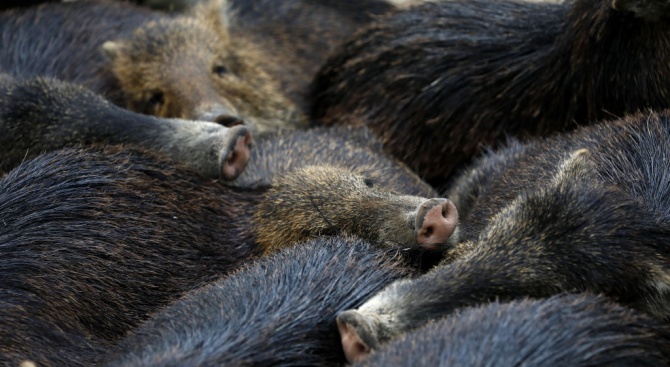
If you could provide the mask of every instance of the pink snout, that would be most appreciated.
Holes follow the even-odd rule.
[[[426,201],[419,206],[415,221],[415,231],[418,244],[429,249],[435,249],[441,244],[447,243],[449,239],[456,229],[458,224],[458,211],[452,202],[444,198],[434,198]]]

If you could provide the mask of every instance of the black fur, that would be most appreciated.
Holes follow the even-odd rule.
[[[509,0],[459,0],[428,3],[380,20],[356,35],[327,62],[315,79],[313,116],[323,123],[367,124],[383,141],[387,149],[435,185],[447,181],[484,146],[498,144],[506,135],[541,136],[646,108],[667,108],[670,91],[670,26],[667,7],[662,0],[614,1],[615,6],[624,2],[658,7],[652,16],[630,4],[615,11],[612,0],[568,0],[564,2],[532,2]]]
[[[199,178],[197,174],[160,156],[134,148],[114,146],[54,151],[25,162],[7,174],[0,182],[0,273],[4,280],[0,286],[0,363],[16,364],[23,359],[30,359],[43,366],[87,365],[96,355],[110,346],[150,314],[184,292],[229,272],[255,256],[261,251],[255,240],[255,236],[261,229],[252,218],[264,200],[264,208],[287,204],[302,207],[301,201],[311,199],[288,187],[283,201],[268,204],[267,186],[257,185],[252,188],[225,186],[219,182]],[[280,162],[299,160],[303,150],[293,150],[301,141],[276,134],[277,142],[262,140],[257,149],[269,158],[278,157],[276,166],[264,161],[254,161],[252,170],[264,182],[292,170]],[[398,181],[399,191],[413,181],[417,184],[411,191],[430,189],[402,166],[395,166],[369,151],[338,147],[342,149],[323,154],[325,160],[334,160],[354,171],[359,164],[373,168],[380,159]],[[299,229],[303,242],[321,231],[307,220],[305,227]],[[300,210],[288,211],[288,215],[318,215],[310,206],[307,214]],[[356,159],[349,159],[352,152],[367,152]],[[310,158],[311,163],[319,163],[318,154]],[[383,185],[393,189],[395,183],[389,180]],[[330,182],[323,182],[322,189],[328,191]],[[338,136],[324,135],[337,143]],[[339,214],[351,220],[346,211]],[[293,243],[279,243],[287,247]],[[312,195],[323,195],[315,190]]]
[[[213,123],[159,118],[132,112],[114,105],[103,98],[82,87],[49,78],[14,78],[6,74],[0,74],[0,174],[10,170],[24,160],[32,158],[42,153],[66,147],[95,144],[126,144],[165,153],[176,161],[189,166],[203,176],[219,178],[222,171],[222,163],[229,153],[229,146],[237,140],[236,134],[245,132],[237,128],[233,131]]]
[[[385,285],[407,274],[399,260],[363,242],[337,238],[315,240],[301,246],[285,250],[269,258],[261,260],[229,277],[190,293],[155,316],[122,342],[102,366],[140,365],[145,366],[219,366],[223,365],[274,366],[335,366],[344,363],[344,356],[339,345],[335,319],[337,312],[358,305]]]
[[[95,3],[87,1],[77,1],[65,4],[53,3],[22,9],[14,9],[0,13],[0,45],[7,51],[0,53],[0,71],[22,77],[46,76],[81,85],[112,100],[118,104],[122,104],[123,96],[109,66],[109,62],[100,47],[104,42],[130,36],[135,29],[150,21],[168,17],[168,15],[154,12],[124,1]]]
[[[94,354],[112,344],[157,309],[179,294],[215,279],[235,269],[258,252],[244,220],[252,215],[252,203],[260,197],[260,192],[237,191],[198,179],[185,169],[172,167],[163,160],[139,150],[108,148],[102,151],[63,150],[29,161],[7,174],[0,182],[0,273],[3,279],[0,289],[0,364],[16,364],[23,359],[30,359],[42,366],[87,365]]]
[[[238,178],[228,183],[230,185],[249,187],[261,187],[271,184],[273,180],[301,167],[316,165],[327,165],[343,167],[366,177],[376,186],[402,194],[427,197],[438,197],[437,192],[404,165],[384,151],[378,139],[365,128],[337,127],[324,127],[304,130],[280,131],[255,139],[255,146],[251,153],[250,163]]]
[[[317,71],[325,62],[328,56],[358,30],[369,24],[375,19],[393,11],[394,7],[384,0],[229,0],[234,16],[232,20],[231,34],[247,37],[264,50],[268,58],[275,61],[266,65],[272,73],[281,83],[283,90],[306,111],[310,102],[309,85]]]
[[[484,156],[466,172],[449,193],[457,207],[465,207],[461,218],[463,242],[457,246],[442,264],[420,278],[397,284],[376,296],[357,311],[367,318],[371,334],[367,338],[373,344],[450,313],[459,308],[495,300],[509,300],[521,297],[546,297],[562,292],[591,292],[604,294],[620,302],[667,320],[670,316],[670,210],[670,115],[666,112],[641,114],[583,129],[575,133],[523,145],[511,143],[509,147]],[[503,162],[505,169],[492,169],[494,162]]]
[[[406,334],[377,351],[357,366],[515,366],[519,367],[546,366],[666,366],[670,361],[670,332],[666,325],[653,318],[616,304],[601,297],[586,295],[560,295],[542,300],[527,300],[504,303],[495,302],[475,308],[463,309],[445,320],[433,322],[416,331]]]

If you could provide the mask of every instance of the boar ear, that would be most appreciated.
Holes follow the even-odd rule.
[[[124,47],[122,42],[116,41],[106,41],[101,47],[103,54],[108,60],[115,61],[122,52]]]
[[[208,0],[198,4],[193,8],[192,12],[195,17],[206,21],[220,31],[227,31],[230,23],[231,11],[231,7],[228,0]]]
[[[649,279],[648,283],[656,293],[646,299],[649,299],[651,304],[646,306],[647,312],[652,314],[661,318],[667,318],[668,312],[667,307],[664,301],[667,297],[666,295],[670,292],[670,273],[653,262],[650,261],[648,275],[649,273]]]
[[[371,353],[372,345],[376,345],[372,326],[367,318],[362,314],[355,310],[346,310],[338,314],[336,320],[338,330],[340,334],[343,350],[347,359],[350,363],[354,363],[359,362],[364,359],[367,355]]]
[[[572,178],[591,177],[595,170],[592,162],[590,153],[588,149],[582,148],[571,152],[562,162],[554,178],[555,183],[563,182]]]
[[[631,12],[637,17],[649,21],[657,21],[663,18],[668,18],[670,15],[670,4],[665,0],[612,0],[612,8],[619,11],[627,12]]]

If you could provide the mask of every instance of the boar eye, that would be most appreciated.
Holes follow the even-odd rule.
[[[228,69],[226,67],[221,65],[218,65],[213,68],[213,72],[219,76],[221,77],[228,73]]]
[[[364,178],[364,183],[367,187],[372,188],[374,187],[374,181],[372,179],[366,178],[365,180]]]
[[[143,112],[147,114],[155,114],[158,108],[164,104],[164,94],[161,92],[154,92],[147,101]]]
[[[148,100],[148,104],[153,105],[162,105],[164,102],[164,94],[160,92],[155,92],[157,93],[152,94],[151,98]]]

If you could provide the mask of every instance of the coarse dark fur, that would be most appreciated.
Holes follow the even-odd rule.
[[[228,185],[247,187],[257,187],[268,186],[276,179],[300,167],[326,165],[345,168],[350,171],[364,176],[370,185],[395,192],[400,194],[427,197],[438,197],[437,192],[404,165],[384,151],[381,142],[364,127],[355,128],[343,126],[321,127],[303,130],[282,130],[259,137],[254,140],[254,148],[251,152],[250,163],[236,180],[228,181]]]
[[[286,185],[271,192],[286,201],[269,202],[268,187],[239,188],[200,178],[193,172],[160,156],[128,147],[97,147],[83,149],[66,149],[46,154],[25,162],[7,174],[0,182],[0,273],[4,280],[0,288],[0,363],[16,363],[26,358],[43,365],[87,365],[96,354],[107,348],[151,313],[180,294],[226,273],[264,251],[266,245],[274,249],[294,245],[283,236],[264,233],[275,229],[254,220],[255,216],[289,222],[272,211],[274,205],[294,205],[296,210],[283,213],[301,218],[322,216],[323,211],[312,203],[312,197],[338,197],[327,188],[330,182],[360,180],[360,185],[349,190],[362,196],[377,195],[385,190],[368,188],[364,183],[365,178],[341,167],[320,166],[319,172],[327,178],[318,189],[306,196],[303,191]],[[304,242],[322,233],[322,228],[308,221],[295,242]],[[369,216],[406,197],[397,195],[386,195],[388,202],[377,201],[379,208],[370,208]],[[371,236],[371,227],[359,234],[343,227],[339,232],[373,239],[378,247],[388,244]],[[348,211],[328,211],[333,224],[343,222],[338,216],[351,217]],[[297,169],[287,177],[304,176],[304,180],[315,180],[323,176],[310,176],[309,171]],[[402,248],[414,245],[397,240],[394,245]],[[274,146],[273,155],[291,154],[291,150],[282,152]],[[256,235],[270,240],[257,244]],[[342,191],[339,200],[349,197],[346,191]],[[344,149],[332,154],[345,154]],[[391,171],[402,172],[402,167]]]
[[[286,245],[282,244],[299,242],[306,238],[305,228],[310,227],[309,234],[319,228],[318,233],[324,235],[346,234],[358,236],[379,245],[404,248],[409,256],[415,256],[423,269],[431,268],[441,257],[443,250],[454,244],[458,235],[458,231],[436,252],[417,245],[416,231],[408,223],[416,220],[418,206],[426,202],[426,198],[435,198],[439,196],[431,187],[414,174],[403,164],[384,153],[380,143],[364,128],[331,127],[291,131],[285,130],[268,134],[257,139],[248,165],[238,178],[226,184],[251,188],[265,187],[275,183],[254,219],[256,225],[266,229],[258,238],[268,253]],[[310,200],[299,200],[295,198],[307,198]]]
[[[140,7],[127,2],[95,1],[80,1],[64,3],[49,3],[25,9],[13,9],[0,13],[0,42],[3,52],[0,56],[0,71],[21,77],[48,76],[79,84],[133,111],[165,117],[213,121],[229,126],[244,122],[259,132],[284,127],[290,128],[301,124],[302,115],[284,94],[279,84],[263,69],[262,64],[270,61],[250,40],[231,36],[228,31],[228,4],[222,0],[203,3],[187,15],[173,15]]]
[[[662,0],[569,0],[562,2],[532,2],[508,0],[457,0],[424,4],[380,20],[356,35],[326,63],[315,80],[312,116],[324,124],[339,123],[369,126],[383,141],[387,149],[434,185],[439,185],[448,180],[484,146],[496,145],[507,135],[541,136],[646,108],[660,109],[669,107],[670,85],[670,39],[669,6]]]
[[[158,118],[132,112],[114,105],[101,97],[82,87],[53,79],[40,77],[18,80],[5,74],[0,74],[0,175],[21,163],[42,153],[66,147],[95,144],[122,144],[139,147],[166,154],[176,162],[186,165],[204,177],[232,179],[240,172],[230,175],[225,168],[235,158],[230,156],[239,139],[251,139],[245,127],[226,128],[211,122]],[[241,172],[248,159],[240,156],[233,165]]]
[[[390,282],[408,274],[399,257],[391,255],[364,242],[337,237],[317,239],[301,246],[288,249],[253,264],[229,277],[192,292],[157,314],[125,339],[107,359],[102,366],[125,366],[129,365],[156,366],[229,366],[340,366],[345,360],[339,343],[335,319],[337,312],[358,305]]]
[[[239,205],[260,200],[260,193],[251,191],[236,191],[198,179],[193,173],[171,165],[145,152],[129,149],[107,148],[101,151],[64,150],[47,154],[26,162],[0,180],[0,272],[3,280],[0,285],[0,365],[17,365],[22,359],[29,359],[41,366],[88,365],[95,354],[108,347],[175,296],[226,274],[259,253],[240,218],[252,217],[252,205]]]
[[[460,307],[474,305],[498,299],[509,300],[521,297],[545,297],[564,292],[584,292],[601,293],[617,301],[666,320],[670,317],[670,183],[670,113],[640,114],[582,129],[574,133],[522,145],[516,142],[497,152],[490,152],[480,159],[458,180],[448,195],[461,210],[461,243],[452,250],[441,265],[419,278],[394,284],[370,300],[357,311],[366,330],[359,330],[374,345],[433,319],[447,315]],[[504,168],[499,169],[494,165],[501,162]]]
[[[8,170],[25,158],[66,146],[85,144],[151,143],[150,147],[170,153],[177,160],[199,168],[198,172],[211,177],[221,158],[214,154],[219,146],[225,146],[224,128],[214,124],[202,123],[208,129],[196,130],[199,124],[177,121],[164,122],[152,117],[136,114],[116,107],[82,88],[46,80],[36,80],[31,82],[11,84],[0,103],[1,145],[7,149],[2,160],[2,167]],[[435,191],[403,165],[385,154],[378,143],[363,129],[344,128],[315,129],[293,132],[285,130],[267,135],[259,140],[254,151],[248,173],[233,182],[235,186],[253,188],[267,187],[276,179],[302,167],[327,165],[340,168],[344,176],[328,171],[327,175],[335,186],[343,177],[375,187],[346,188],[335,192],[316,189],[308,193],[315,199],[324,198],[323,192],[337,204],[342,203],[344,191],[357,195],[361,200],[375,193],[385,195],[385,199],[378,203],[376,209],[391,210],[386,205],[398,198],[407,202],[406,194],[415,207],[428,198],[436,197]],[[353,233],[350,225],[333,227],[343,215],[338,208],[334,213],[309,201],[303,213],[309,221],[326,216],[325,221],[330,223],[321,231]],[[351,223],[361,218],[350,211]],[[318,187],[329,183],[311,180]],[[292,201],[291,193],[287,198],[280,190],[278,195]],[[266,243],[278,243],[274,236]],[[374,216],[372,209],[367,215]],[[273,212],[271,203],[268,212]],[[396,223],[391,218],[388,223]],[[374,241],[375,235],[368,240]]]
[[[355,366],[491,366],[515,366],[520,367],[565,366],[579,367],[594,366],[667,366],[670,362],[670,332],[665,324],[651,317],[616,304],[605,298],[589,295],[559,295],[547,299],[537,300],[523,300],[506,303],[495,302],[475,308],[462,309],[445,320],[433,322],[416,331],[404,335],[380,349]]]
[[[227,129],[212,123],[162,119],[135,113],[119,108],[84,88],[46,78],[19,81],[0,73],[0,151],[2,155],[0,171],[8,171],[23,160],[32,158],[41,153],[69,146],[96,144],[129,144],[163,152],[207,177],[218,177],[219,164],[225,152]],[[256,138],[250,159],[251,163],[230,185],[249,188],[269,186],[275,178],[300,167],[312,165],[328,165],[345,167],[372,180],[375,185],[407,195],[434,197],[438,194],[404,165],[384,152],[380,142],[364,128],[334,127],[292,131],[282,130]]]
[[[266,69],[281,85],[282,91],[307,112],[310,101],[309,85],[317,71],[325,62],[328,56],[358,30],[379,17],[392,12],[396,7],[384,0],[229,0],[232,14],[230,31],[231,36],[248,39],[262,49],[267,58],[280,61],[267,63]]]
[[[421,180],[406,167],[383,152],[379,143],[363,128],[319,128],[302,131],[283,130],[259,138],[246,173],[230,184],[241,187],[254,188],[267,187],[275,180],[299,168],[328,165],[340,169],[340,174],[328,169],[325,176],[308,180],[316,187],[307,192],[293,192],[287,195],[281,190],[272,192],[279,198],[291,201],[295,195],[309,195],[312,200],[303,205],[303,211],[296,211],[292,205],[285,208],[299,215],[289,216],[303,219],[296,226],[316,228],[315,223],[319,222],[320,233],[370,234],[366,238],[371,241],[378,241],[383,236],[387,245],[392,241],[411,246],[416,241],[405,242],[415,235],[404,223],[387,235],[375,224],[375,233],[354,229],[368,218],[374,219],[376,223],[395,227],[403,218],[395,218],[397,208],[392,203],[401,205],[409,219],[415,216],[412,212],[428,198],[438,197],[433,189]],[[158,151],[165,151],[178,161],[186,163],[206,177],[218,177],[221,159],[226,153],[226,129],[215,124],[173,120],[167,121],[130,112],[114,106],[82,88],[53,81],[40,79],[23,83],[10,83],[0,96],[0,144],[4,149],[1,168],[8,170],[23,160],[43,152],[80,144],[115,144],[148,145]],[[288,222],[280,220],[275,222],[278,213],[273,209],[274,199],[258,217],[259,223],[267,222],[291,237],[290,243],[305,237],[305,233],[280,230]],[[344,198],[353,199],[350,204],[362,203],[375,196],[378,202],[364,206],[365,213],[356,210],[360,205],[349,206],[348,215],[342,215]],[[288,243],[275,233],[263,241],[266,245]],[[318,186],[331,185],[335,187],[340,183],[339,190],[322,190]],[[324,206],[326,199],[334,205]]]
[[[14,9],[0,13],[0,33],[4,52],[0,56],[0,71],[20,77],[48,76],[82,85],[119,103],[122,98],[118,83],[110,71],[107,59],[100,48],[105,41],[131,36],[133,30],[146,22],[157,20],[163,16],[125,2],[98,2],[81,1],[65,4],[58,2],[48,3],[23,9]]]

